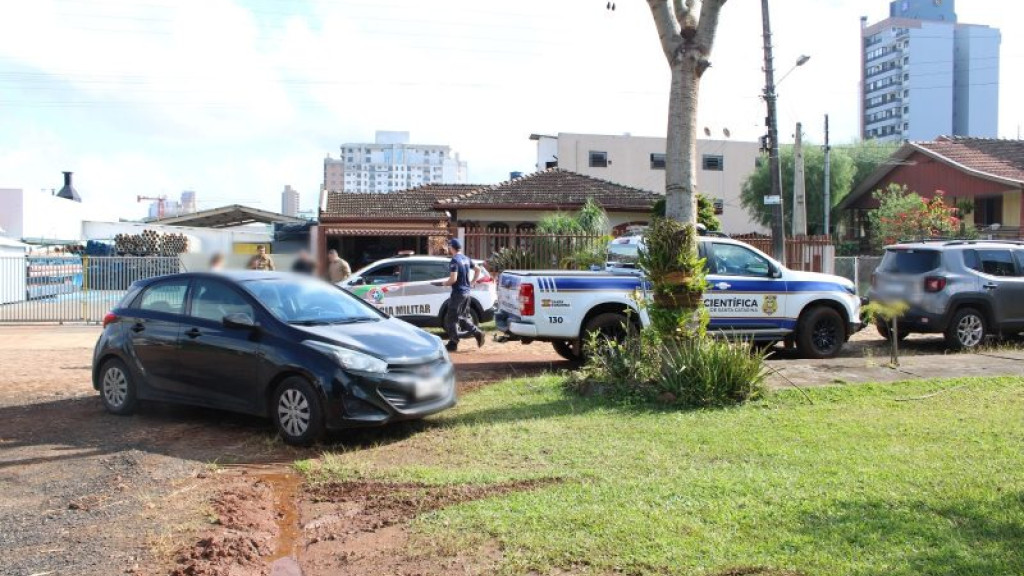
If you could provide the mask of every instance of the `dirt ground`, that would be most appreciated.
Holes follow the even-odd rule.
[[[99,328],[74,326],[18,327],[0,327],[0,575],[233,575],[362,574],[379,565],[396,574],[480,573],[489,571],[501,557],[496,546],[486,557],[391,558],[408,546],[407,521],[423,511],[486,496],[491,492],[406,486],[386,498],[370,484],[339,484],[308,493],[287,465],[297,459],[317,457],[324,448],[301,450],[282,445],[267,420],[196,408],[146,404],[132,417],[106,415],[90,382],[91,353]],[[983,353],[987,356],[945,354],[938,338],[913,336],[905,343],[901,369],[889,369],[886,345],[871,328],[856,335],[839,360],[797,361],[788,351],[777,351],[772,360],[772,386],[812,385],[970,374],[1020,374],[1024,351],[1001,349]],[[496,380],[573,367],[556,355],[548,344],[488,343],[480,350],[470,347],[454,355],[461,394]],[[345,433],[329,438],[327,450],[354,450],[381,443],[401,442],[422,428],[415,421],[381,429]],[[493,487],[499,491],[532,489],[530,485]]]

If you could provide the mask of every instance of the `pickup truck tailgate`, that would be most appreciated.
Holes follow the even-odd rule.
[[[503,312],[510,315],[519,315],[519,287],[523,280],[521,276],[514,274],[506,273],[502,273],[499,278],[498,297],[498,309]]]

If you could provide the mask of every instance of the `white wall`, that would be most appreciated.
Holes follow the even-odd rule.
[[[8,246],[0,245],[0,304],[24,301],[26,297],[26,269],[24,249],[20,248],[16,250]]]
[[[139,234],[144,230],[152,230],[164,233],[184,234],[190,237],[190,252],[217,253],[231,254],[235,243],[268,243],[272,240],[269,228],[264,226],[249,228],[245,227],[227,228],[208,228],[160,225],[146,223],[86,221],[83,225],[83,240],[113,240],[117,234]]]
[[[487,224],[493,222],[502,222],[509,225],[512,232],[519,223],[535,222],[552,213],[538,210],[490,210],[464,209],[458,211],[458,220],[463,221],[471,221],[478,222],[481,226],[482,231],[486,228]],[[620,224],[638,221],[649,221],[651,214],[646,212],[621,212],[613,211],[608,213],[609,225],[614,227]]]
[[[31,240],[35,242],[42,240],[67,241],[78,241],[82,239],[82,222],[87,219],[98,219],[105,209],[101,206],[92,204],[86,201],[80,203],[54,196],[47,192],[38,191],[32,192],[19,189],[0,189],[0,225],[6,230],[9,238]]]
[[[557,138],[557,155],[559,168],[628,186],[663,193],[665,189],[665,170],[651,168],[651,154],[664,154],[666,146],[665,138],[648,137],[577,134],[560,133]],[[769,231],[752,220],[741,204],[742,185],[750,174],[754,172],[760,154],[760,144],[756,142],[698,139],[697,161],[699,170],[697,176],[698,190],[710,199],[722,199],[725,211],[719,217],[724,231],[731,234]],[[723,156],[723,171],[702,170],[704,155]],[[589,151],[606,151],[609,163],[607,167],[589,167]],[[538,163],[541,167],[551,155],[549,146],[543,139],[538,142]]]

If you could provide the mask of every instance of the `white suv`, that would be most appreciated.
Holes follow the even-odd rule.
[[[441,328],[452,288],[435,285],[440,281],[448,278],[450,258],[430,256],[401,256],[378,261],[359,270],[338,285],[369,302],[384,312],[418,326]],[[495,303],[497,298],[495,282],[482,261],[473,260],[482,270],[482,276],[472,290],[470,312],[476,324],[493,320]]]

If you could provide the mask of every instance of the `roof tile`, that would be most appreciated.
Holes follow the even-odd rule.
[[[650,210],[661,195],[654,192],[626,186],[560,169],[554,168],[488,187],[483,187],[439,201],[437,207],[451,206],[456,208],[502,206],[542,207],[556,209],[574,209],[583,205],[590,197],[607,210]]]
[[[481,187],[483,185],[459,184],[426,184],[415,188],[388,193],[363,193],[329,192],[326,210],[321,214],[321,218],[353,218],[411,220],[434,220],[445,217],[443,211],[433,208],[439,200],[466,193]]]
[[[1010,140],[958,137],[941,137],[932,142],[916,142],[917,145],[973,170],[994,176],[1024,182],[1024,140]]]

